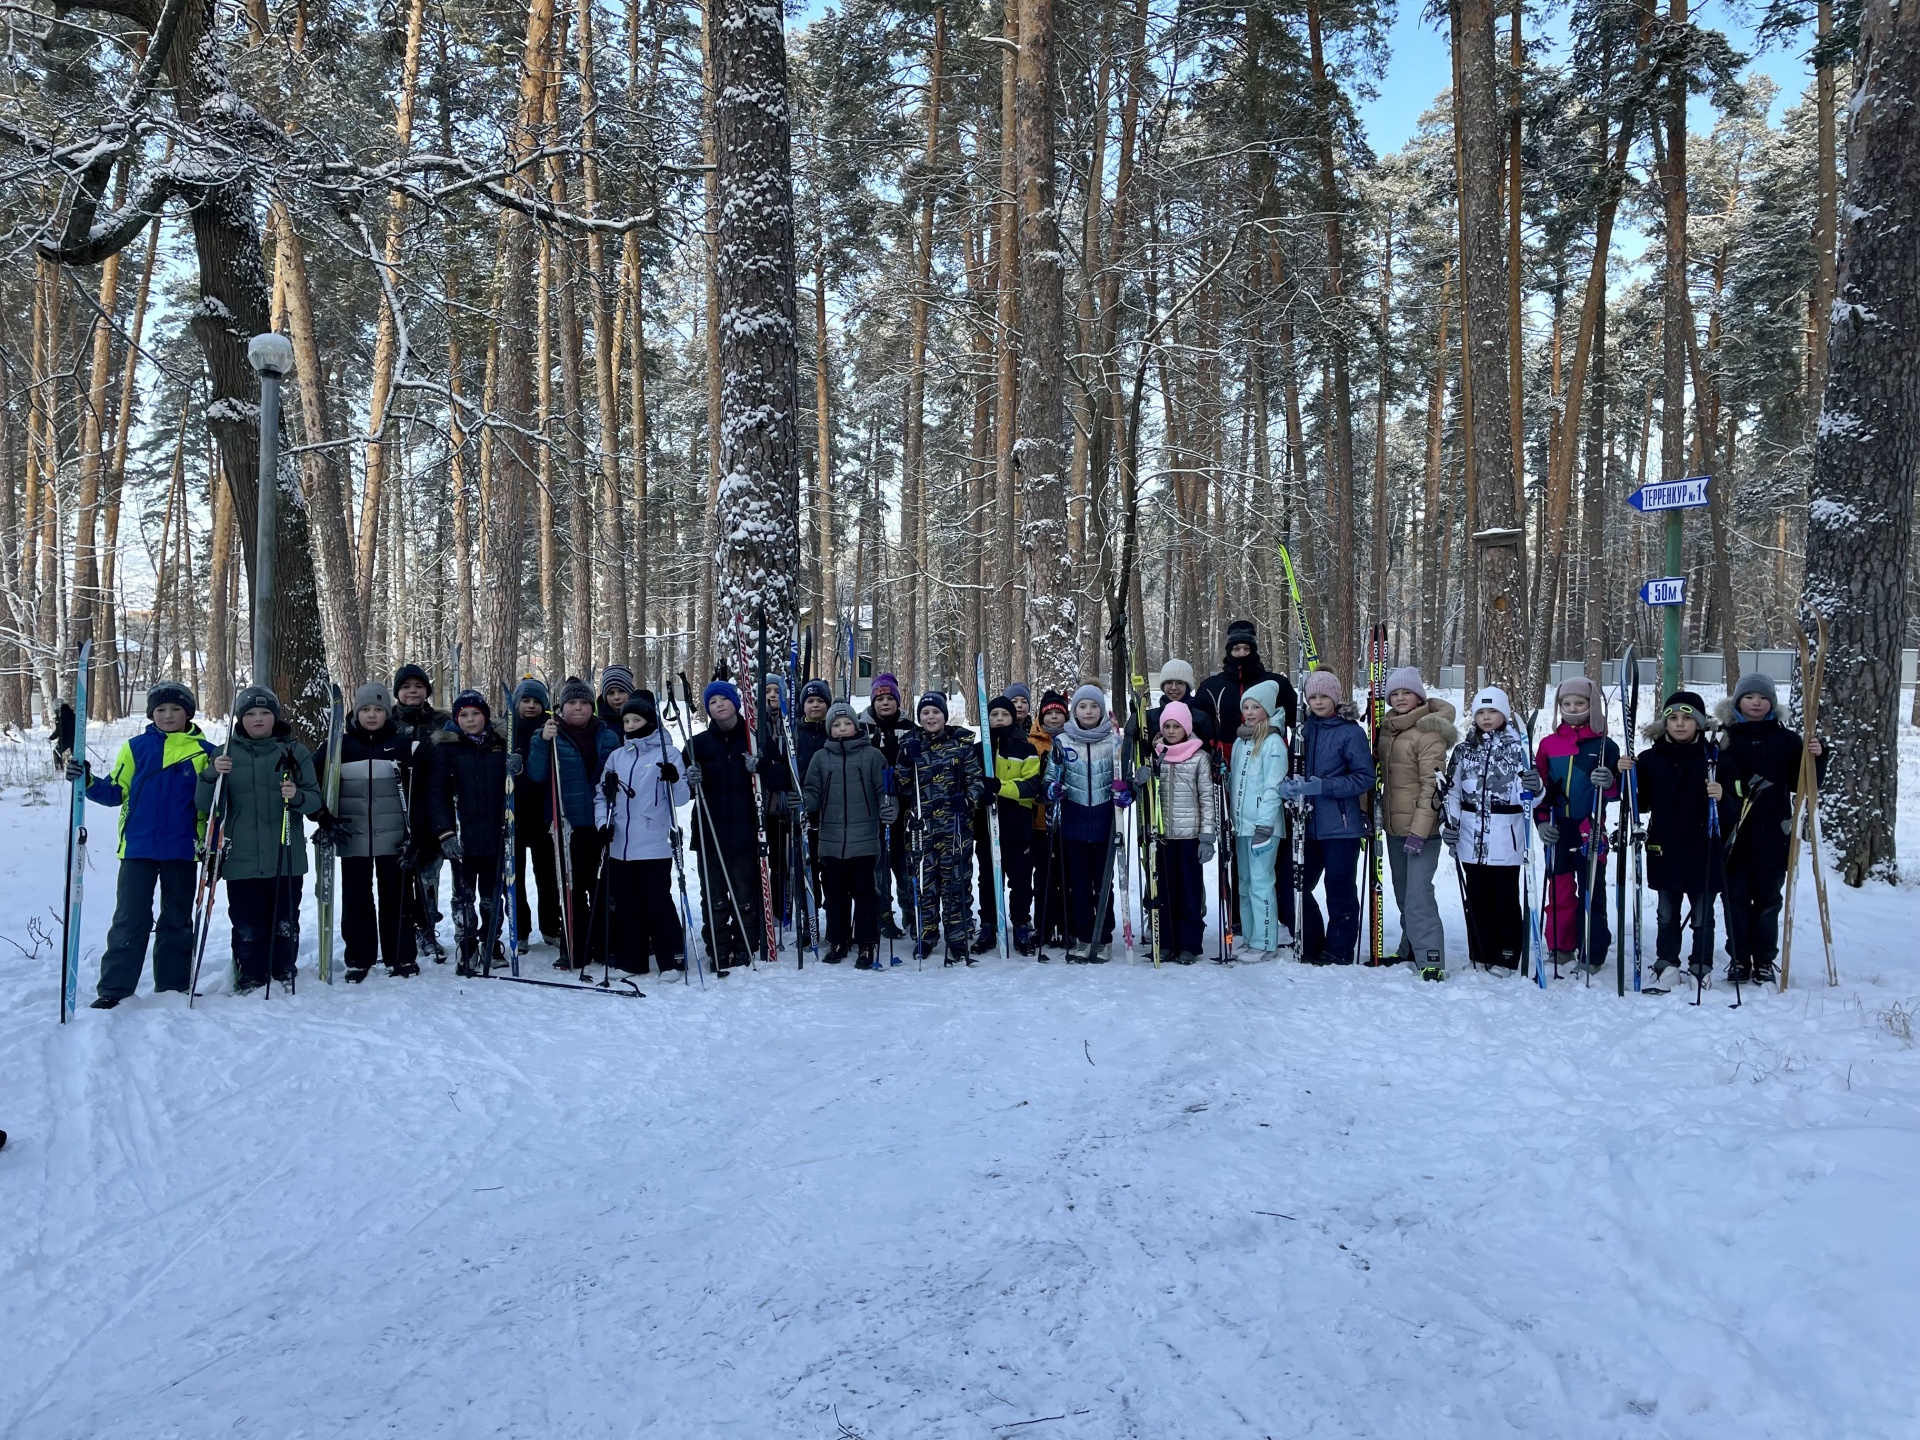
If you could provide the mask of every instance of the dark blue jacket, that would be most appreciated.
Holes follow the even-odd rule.
[[[571,827],[593,828],[595,824],[595,796],[605,762],[622,744],[619,734],[596,717],[588,735],[577,740],[564,723],[559,724],[555,739],[549,743],[535,734],[527,758],[526,774],[539,786],[550,783],[553,758],[557,753],[559,797],[564,818]]]
[[[1312,798],[1307,835],[1320,840],[1363,838],[1368,826],[1358,797],[1371,791],[1375,782],[1375,766],[1365,731],[1354,720],[1338,714],[1324,718],[1308,713],[1300,722],[1296,744],[1303,756],[1303,775],[1323,780],[1322,793]]]
[[[198,780],[214,751],[195,725],[169,736],[151,724],[124,743],[108,776],[92,777],[85,794],[96,804],[121,807],[119,853],[122,858],[166,861],[195,859],[203,822],[195,804]]]

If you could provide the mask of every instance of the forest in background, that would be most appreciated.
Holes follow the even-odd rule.
[[[254,667],[246,639],[259,416],[246,339],[283,330],[296,350],[281,448],[280,633],[264,671],[310,716],[327,673],[351,683],[410,659],[467,676],[710,669],[741,621],[782,655],[806,625],[823,657],[851,642],[917,689],[988,670],[1057,684],[1108,671],[1110,638],[1124,628],[1143,672],[1178,654],[1205,668],[1231,618],[1254,617],[1276,661],[1295,625],[1276,552],[1290,546],[1325,661],[1352,681],[1366,627],[1386,621],[1396,662],[1468,665],[1538,697],[1552,661],[1659,652],[1658,620],[1637,591],[1666,568],[1659,528],[1623,502],[1644,481],[1711,473],[1713,505],[1686,518],[1687,651],[1792,646],[1815,610],[1835,619],[1825,712],[1859,733],[1836,754],[1841,869],[1889,874],[1899,645],[1912,642],[1914,430],[1915,263],[1887,241],[1913,209],[1916,122],[1873,99],[1915,94],[1916,25],[1890,8],[1775,1],[1758,33],[1813,60],[1807,93],[1783,98],[1681,0],[1575,0],[1550,12],[1570,46],[1542,45],[1544,11],[1465,0],[1433,12],[1453,58],[1415,135],[1392,155],[1370,150],[1355,107],[1380,74],[1390,12],[1371,4],[840,3],[783,35],[778,13],[732,0],[341,5],[320,0],[90,0],[9,6],[0,105],[0,722],[68,693],[77,640],[95,641],[94,714],[123,711],[156,675],[189,678],[215,714]],[[1847,310],[1843,261],[1879,288]]]

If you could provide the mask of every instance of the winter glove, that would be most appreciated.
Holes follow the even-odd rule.
[[[76,781],[85,780],[91,783],[90,767],[85,759],[70,755],[63,768],[64,777],[69,781]]]
[[[510,752],[505,759],[506,773],[509,777],[517,777],[524,773],[525,767],[525,760],[518,752]]]
[[[1253,833],[1253,845],[1255,849],[1263,848],[1273,841],[1275,834],[1274,827],[1269,825],[1259,825]]]
[[[1558,826],[1549,821],[1538,825],[1538,832],[1543,843],[1550,847],[1558,844],[1560,839],[1560,831]]]
[[[1125,780],[1116,778],[1110,788],[1114,803],[1118,809],[1124,809],[1132,804],[1134,797],[1133,789]]]
[[[790,791],[785,798],[786,811],[790,819],[798,820],[803,811],[803,800],[801,795]]]
[[[1459,825],[1455,822],[1449,821],[1443,825],[1440,833],[1443,842],[1449,850],[1457,850],[1460,836]]]
[[[743,767],[749,775],[756,774],[758,767],[758,756],[749,752],[742,757]]]
[[[879,809],[879,818],[883,824],[890,825],[896,822],[899,816],[899,804],[897,798],[891,795],[886,795],[881,798]]]
[[[450,833],[440,839],[441,853],[450,861],[458,863],[464,860],[464,848],[457,833]]]
[[[701,768],[697,763],[689,762],[685,771],[685,778],[690,789],[697,792],[701,785],[702,777]]]
[[[1523,791],[1528,795],[1536,797],[1544,793],[1546,787],[1544,779],[1536,769],[1528,769],[1519,776],[1519,782]]]
[[[661,761],[658,768],[661,780],[668,785],[676,783],[681,777],[681,772],[671,761]]]
[[[409,871],[417,869],[419,864],[419,851],[411,835],[403,839],[398,854],[398,858],[401,868]]]
[[[1138,788],[1143,789],[1150,784],[1153,778],[1153,770],[1150,764],[1142,764],[1136,768],[1133,777],[1133,784]]]
[[[612,844],[614,836],[614,825],[610,822],[597,827],[596,832],[600,842],[603,846]]]
[[[1204,834],[1199,837],[1197,851],[1199,860],[1203,864],[1210,862],[1213,858],[1215,851],[1215,838],[1211,835]]]
[[[1613,788],[1617,778],[1614,771],[1603,764],[1596,765],[1590,773],[1590,782],[1596,790],[1604,792]]]
[[[1293,777],[1282,781],[1278,791],[1285,800],[1295,801],[1320,795],[1324,787],[1321,777]]]
[[[1415,834],[1409,834],[1404,838],[1402,846],[1404,854],[1410,857],[1417,857],[1422,853],[1427,842],[1426,837]]]
[[[1045,792],[1045,796],[1049,803],[1056,803],[1060,801],[1062,793],[1062,782],[1056,778],[1048,782]]]
[[[610,808],[620,795],[620,781],[610,768],[604,773],[601,783],[601,793]]]

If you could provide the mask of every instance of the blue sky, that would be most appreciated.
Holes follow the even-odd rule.
[[[1383,155],[1398,149],[1415,132],[1420,116],[1451,82],[1451,62],[1444,32],[1421,21],[1422,0],[1403,0],[1389,35],[1390,57],[1385,77],[1378,83],[1379,97],[1359,107],[1373,149]],[[1812,77],[1803,55],[1775,49],[1758,55],[1745,7],[1734,8],[1720,0],[1708,0],[1694,11],[1695,23],[1724,32],[1735,49],[1754,55],[1750,69],[1770,74],[1782,88],[1774,110],[1795,102]],[[1566,34],[1563,19],[1529,8],[1528,26],[1534,38],[1545,34],[1557,41]],[[1691,127],[1711,125],[1711,112],[1697,96]],[[1505,21],[1499,28],[1501,52],[1505,54]]]

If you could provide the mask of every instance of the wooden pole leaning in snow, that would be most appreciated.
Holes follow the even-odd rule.
[[[1818,644],[1809,669],[1808,648],[1804,631],[1799,639],[1802,674],[1808,676],[1803,719],[1803,744],[1792,812],[1786,879],[1779,988],[1784,991],[1789,983],[1794,917],[1794,902],[1803,820],[1810,850],[1816,895],[1822,926],[1829,986],[1839,984],[1833,952],[1831,924],[1819,845],[1817,807],[1817,765],[1807,746],[1817,733],[1827,645],[1828,623],[1824,615],[1816,617]]]

